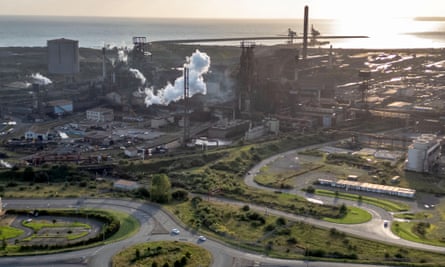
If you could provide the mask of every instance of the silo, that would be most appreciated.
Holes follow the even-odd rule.
[[[73,75],[79,73],[80,69],[79,64],[79,48],[78,41],[62,38],[61,39],[47,40],[48,69],[49,73],[56,74],[60,74]]]

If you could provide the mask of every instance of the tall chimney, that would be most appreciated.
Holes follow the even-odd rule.
[[[303,41],[303,60],[306,60],[307,58],[308,37],[308,15],[308,6],[305,6],[304,13],[304,24]]]

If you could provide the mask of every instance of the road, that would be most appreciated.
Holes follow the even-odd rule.
[[[361,202],[360,207],[370,212],[372,216],[372,220],[366,223],[353,225],[336,224],[299,216],[295,216],[281,212],[275,211],[268,209],[269,213],[297,220],[304,220],[308,223],[322,227],[329,228],[335,227],[338,230],[360,237],[381,242],[436,252],[445,253],[445,248],[418,243],[405,240],[395,235],[390,231],[390,227],[385,228],[383,225],[384,220],[392,221],[392,215],[384,209]],[[278,189],[258,185],[254,180],[255,174],[259,172],[262,167],[274,161],[284,157],[291,157],[295,158],[297,153],[305,150],[309,150],[332,145],[339,141],[334,141],[326,143],[314,145],[289,151],[275,155],[262,161],[254,166],[245,177],[244,181],[247,186],[257,188],[263,190],[275,191]],[[283,192],[299,195],[306,198],[314,198],[321,201],[326,204],[339,204],[343,203],[349,206],[358,206],[359,202],[320,196],[315,196],[307,193],[299,189],[292,189],[290,190],[280,190]],[[418,207],[417,203],[412,201],[406,203],[413,207]]]
[[[344,263],[315,262],[297,261],[268,258],[262,255],[244,252],[236,248],[229,247],[215,240],[207,239],[207,241],[198,243],[197,238],[199,234],[188,231],[175,221],[171,216],[156,205],[131,201],[114,199],[3,199],[3,203],[9,208],[19,209],[38,208],[47,208],[48,204],[53,208],[81,208],[112,209],[130,214],[136,218],[141,224],[141,228],[137,234],[127,239],[106,245],[82,250],[63,253],[37,256],[17,257],[4,257],[0,259],[0,266],[16,267],[35,266],[68,266],[72,267],[83,266],[109,266],[112,256],[121,250],[134,244],[150,241],[167,240],[175,240],[194,243],[198,244],[209,251],[213,257],[212,267],[231,267],[238,266],[237,261],[246,260],[252,262],[261,262],[262,266],[315,266],[326,267],[330,266],[335,267],[345,266]],[[181,231],[181,235],[172,235],[168,232],[173,228],[177,228]],[[372,265],[365,265],[351,264],[347,266],[374,266]],[[316,220],[306,219],[309,223],[317,222]],[[276,211],[269,211],[274,213],[281,214]]]
[[[196,243],[208,250],[213,256],[212,267],[230,267],[241,266],[239,262],[260,262],[262,266],[316,266],[325,267],[356,266],[383,266],[381,265],[368,265],[322,262],[315,262],[287,260],[269,258],[262,255],[245,252],[239,249],[227,246],[215,240],[208,239],[206,242],[197,243],[198,234],[185,229],[171,216],[156,205],[145,203],[115,199],[3,199],[3,203],[10,208],[46,208],[50,206],[54,208],[83,208],[112,209],[130,214],[140,221],[141,227],[137,234],[127,239],[107,245],[71,252],[38,256],[20,257],[6,257],[0,258],[0,266],[22,267],[27,266],[68,266],[72,267],[83,266],[109,266],[112,256],[121,250],[134,244],[150,241],[167,240],[173,240]],[[377,241],[431,251],[445,253],[445,248],[416,243],[401,239],[393,234],[388,228],[383,227],[383,220],[391,220],[392,216],[382,209],[362,203],[360,207],[369,211],[374,216],[372,220],[364,224],[350,225],[335,224],[310,218],[286,213],[268,208],[267,213],[285,217],[292,220],[298,220],[325,228],[334,228],[349,234]],[[254,174],[258,172],[262,166],[284,156],[290,156],[304,149],[312,149],[322,146],[333,145],[336,141],[291,151],[277,155],[263,161],[252,168],[245,178],[245,183],[249,186],[269,190],[277,190],[260,186],[254,182]],[[338,204],[342,202],[348,205],[357,205],[357,202],[312,196],[308,196],[300,190],[293,189],[287,192],[319,199],[325,203]],[[210,198],[211,201],[225,202],[236,205],[248,205],[253,209],[264,211],[266,207],[220,198]],[[177,228],[181,231],[181,235],[172,235],[168,232],[173,228]]]

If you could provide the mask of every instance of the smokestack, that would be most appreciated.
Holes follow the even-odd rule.
[[[103,62],[102,60],[102,77],[105,82],[106,76],[106,49],[104,46],[102,49]]]
[[[308,37],[308,15],[308,6],[305,6],[304,13],[304,24],[303,41],[303,60],[306,60],[307,58]]]

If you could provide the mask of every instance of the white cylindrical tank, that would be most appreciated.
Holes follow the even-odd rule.
[[[47,46],[48,68],[49,73],[56,74],[64,74],[71,75],[79,73],[80,69],[79,62],[79,45],[77,40],[73,40],[62,38],[61,39],[47,40]]]
[[[426,150],[427,150],[429,146],[429,141],[427,140],[421,139],[417,139],[413,141],[413,145],[415,149]]]
[[[413,171],[421,172],[423,171],[424,153],[425,153],[424,150],[420,150],[413,148],[414,149],[409,149],[408,154],[408,160],[407,164],[406,169]]]

